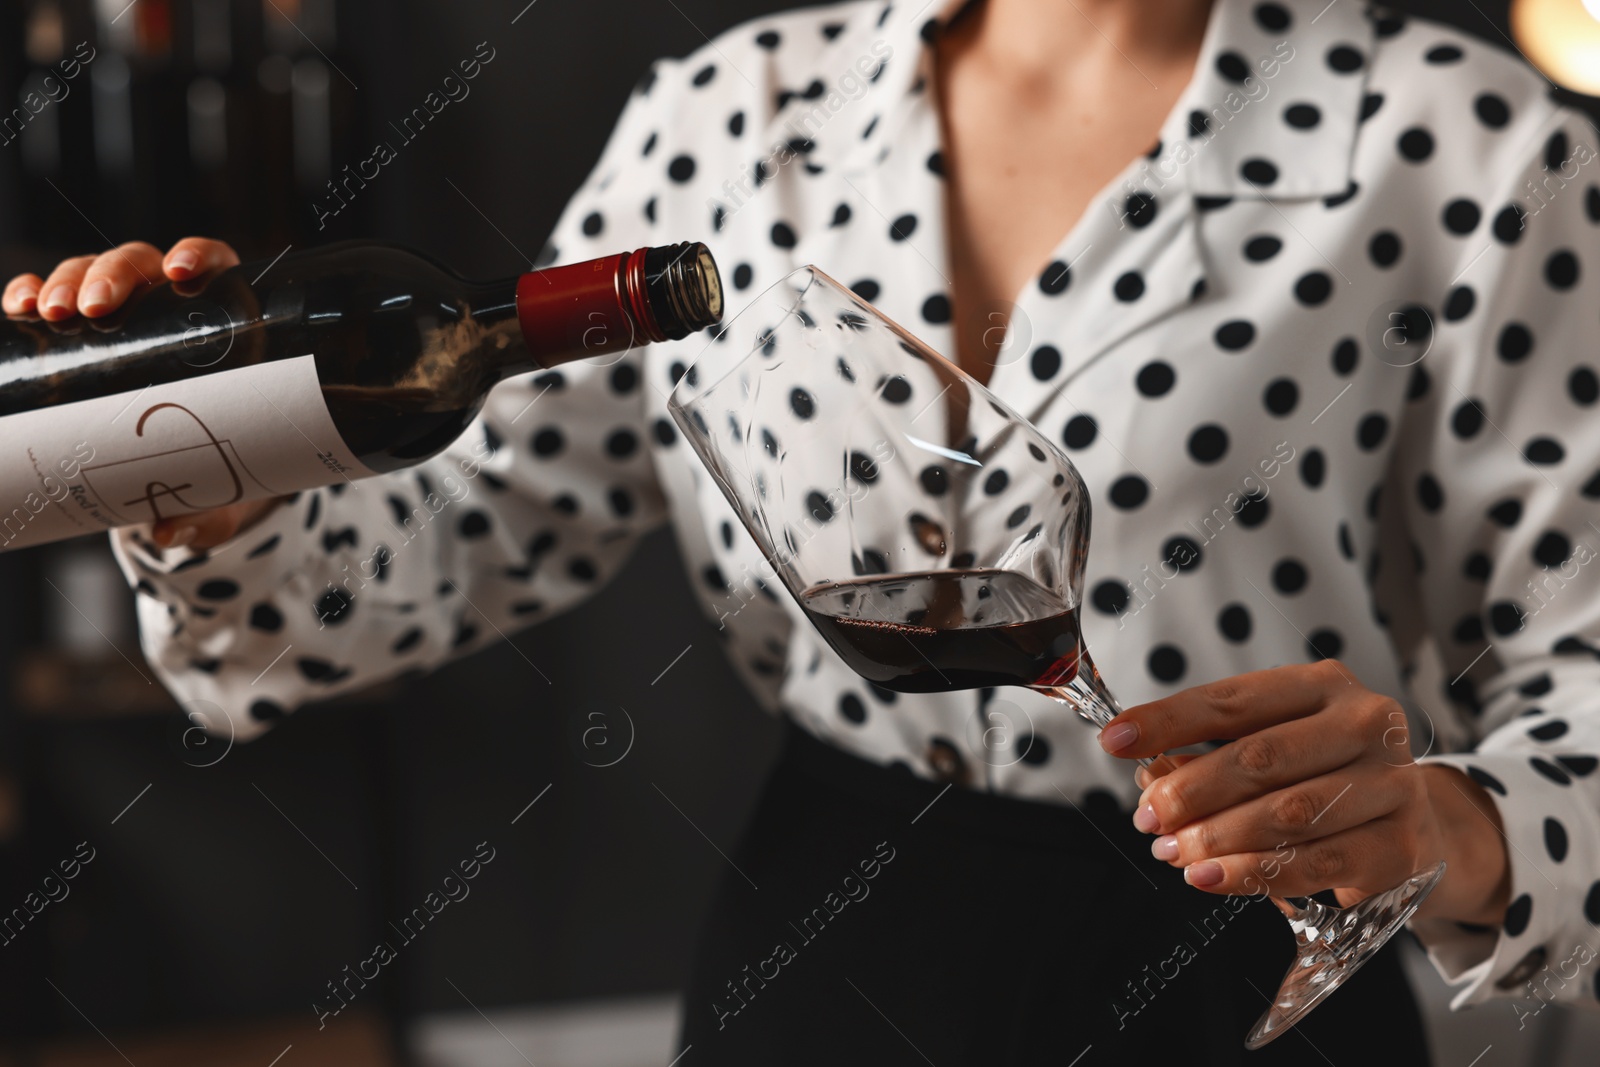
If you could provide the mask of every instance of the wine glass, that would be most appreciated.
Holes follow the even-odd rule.
[[[792,272],[715,333],[669,397],[672,416],[806,617],[853,670],[881,687],[908,693],[1009,685],[1030,687],[1063,702],[1099,727],[1121,712],[1080,638],[1079,615],[1090,528],[1090,497],[1074,465],[1047,437],[960,369],[819,270],[808,266]],[[1349,908],[1330,907],[1310,898],[1273,898],[1298,940],[1298,952],[1273,1003],[1246,1039],[1256,1049],[1282,1033],[1350,976],[1405,923],[1443,874],[1442,862]]]

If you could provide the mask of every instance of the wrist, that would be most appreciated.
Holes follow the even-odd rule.
[[[1419,769],[1425,783],[1438,838],[1438,849],[1448,868],[1444,878],[1419,911],[1419,917],[1444,919],[1493,926],[1501,924],[1510,897],[1510,871],[1509,854],[1500,813],[1489,794],[1467,775],[1446,764],[1421,764]]]

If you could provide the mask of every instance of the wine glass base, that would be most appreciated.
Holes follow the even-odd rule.
[[[1314,930],[1294,925],[1299,944],[1296,958],[1287,972],[1273,1005],[1262,1015],[1246,1039],[1246,1049],[1258,1050],[1291,1028],[1318,1003],[1345,982],[1387,942],[1414,913],[1445,873],[1445,865],[1441,863],[1417,872],[1396,887],[1367,898],[1347,908],[1327,911],[1332,920],[1324,929]]]

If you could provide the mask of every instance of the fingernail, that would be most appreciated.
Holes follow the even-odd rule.
[[[103,280],[94,280],[83,289],[80,300],[81,305],[85,310],[103,307],[111,303],[111,290],[109,284]]]
[[[1148,771],[1142,765],[1136,768],[1134,775],[1136,785],[1143,791],[1148,788],[1152,781],[1154,780]]]
[[[71,310],[73,293],[71,287],[64,285],[58,285],[48,295],[44,304],[45,311]]]
[[[168,269],[186,272],[193,272],[199,264],[199,258],[195,253],[189,250],[180,250],[172,255],[168,261]]]
[[[1146,804],[1137,809],[1133,818],[1136,828],[1145,833],[1156,833],[1160,828],[1160,821],[1154,810],[1152,805]]]
[[[1109,727],[1101,732],[1099,736],[1099,741],[1105,751],[1113,753],[1126,749],[1137,740],[1139,733],[1137,724],[1125,722]]]
[[[1156,859],[1169,862],[1175,859],[1178,854],[1178,843],[1175,835],[1165,835],[1155,839],[1151,846],[1151,853]]]
[[[34,306],[37,306],[38,290],[31,288],[21,288],[14,295],[14,306],[20,311],[28,311],[30,301],[34,302]]]
[[[1225,871],[1221,864],[1214,861],[1207,860],[1192,864],[1185,868],[1185,879],[1187,883],[1193,886],[1202,888],[1216,885],[1224,881]]]

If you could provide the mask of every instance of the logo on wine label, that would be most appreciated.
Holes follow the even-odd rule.
[[[181,404],[165,401],[145,408],[136,421],[134,435],[143,439],[159,420],[161,433],[149,433],[149,440],[165,443],[177,438],[204,438],[196,443],[84,466],[79,473],[84,484],[79,503],[87,507],[91,494],[111,516],[116,526],[227,506],[247,498],[247,477],[251,496],[273,495],[281,492],[252,475],[230,439],[219,438],[194,411]]]

